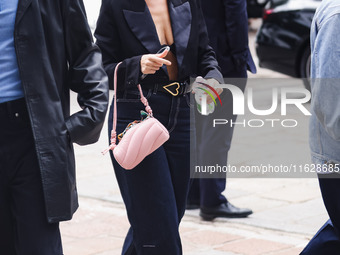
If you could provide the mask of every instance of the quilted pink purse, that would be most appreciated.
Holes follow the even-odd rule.
[[[169,132],[157,119],[153,117],[152,110],[143,94],[140,84],[138,86],[141,101],[145,106],[146,112],[141,111],[142,116],[145,115],[141,120],[135,121],[129,124],[125,130],[118,137],[119,141],[118,145],[116,144],[117,136],[116,132],[117,116],[117,104],[116,100],[117,78],[117,72],[118,68],[121,63],[118,63],[115,69],[114,80],[114,101],[113,124],[113,128],[111,132],[111,143],[109,147],[101,153],[105,154],[111,149],[117,162],[125,169],[130,170],[137,166],[145,157],[153,152],[169,139]]]

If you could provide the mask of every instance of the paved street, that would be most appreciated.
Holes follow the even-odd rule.
[[[247,178],[229,178],[225,194],[230,201],[237,206],[251,208],[255,213],[248,218],[242,219],[217,219],[212,222],[206,222],[201,220],[198,215],[198,210],[187,211],[180,228],[184,251],[185,255],[288,255],[297,255],[327,218],[326,212],[323,206],[316,178],[264,178],[260,175],[255,175]],[[78,189],[80,200],[80,207],[72,221],[61,224],[62,235],[65,255],[119,255],[129,225],[126,216],[125,210],[115,178],[111,163],[108,155],[102,156],[100,152],[107,147],[107,124],[105,125],[99,143],[85,147],[75,146],[76,150]],[[270,164],[304,164],[309,163],[308,143],[307,135],[308,125],[308,117],[304,116],[296,107],[289,107],[288,112],[289,119],[296,119],[299,123],[298,127],[289,129],[281,127],[274,128],[268,127],[253,129],[236,127],[233,141],[233,145],[229,155],[229,163],[236,166],[247,165],[257,165],[264,162]],[[269,97],[272,88],[252,81],[249,85],[255,89],[257,106],[267,110],[271,104]],[[251,77],[272,78],[284,78],[285,76],[259,68],[257,76],[251,75]],[[283,80],[273,80],[274,85],[279,88],[288,85]],[[255,32],[250,32],[250,43],[253,51]],[[72,94],[73,111],[77,110],[75,94]],[[91,25],[95,21],[94,14],[89,13],[89,18]],[[247,114],[237,120],[250,118]],[[280,118],[280,114],[275,112],[274,118]],[[259,24],[257,20],[253,25],[258,28]],[[89,1],[84,1],[88,9]]]

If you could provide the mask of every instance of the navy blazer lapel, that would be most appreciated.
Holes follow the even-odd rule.
[[[157,33],[151,14],[148,9],[146,3],[145,5],[144,11],[140,12],[133,11],[129,10],[123,10],[125,18],[130,28],[135,35],[147,50],[151,53],[156,53],[161,47],[158,37]]]
[[[145,2],[140,0],[130,0],[131,10],[123,9],[124,16],[131,30],[147,50],[151,53],[156,53],[161,47],[155,26],[150,12]],[[169,16],[170,14],[172,30],[176,49],[176,55],[179,68],[183,64],[184,55],[188,46],[191,29],[192,18],[190,4],[188,1],[178,0],[168,0]],[[163,66],[164,71],[167,72],[165,66]]]
[[[171,0],[168,7],[169,9],[169,13],[171,18],[172,28],[173,35],[176,48],[176,55],[179,68],[183,61],[184,57],[188,44],[190,35],[192,18],[191,10],[190,5],[188,1],[182,3],[178,0]]]
[[[16,15],[16,19],[15,24],[18,24],[26,11],[32,2],[32,0],[19,0],[18,3],[17,11]]]

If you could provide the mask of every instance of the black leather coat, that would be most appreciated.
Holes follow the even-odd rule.
[[[72,142],[82,145],[93,143],[98,140],[105,116],[108,100],[108,88],[107,77],[102,67],[102,60],[100,50],[93,44],[91,32],[88,26],[82,0],[19,0],[14,33],[15,45],[20,75],[23,86],[33,132],[38,160],[40,167],[48,222],[55,222],[71,219],[73,214],[78,207],[73,147]],[[70,89],[78,93],[78,101],[82,110],[70,116],[70,104],[69,93]]]

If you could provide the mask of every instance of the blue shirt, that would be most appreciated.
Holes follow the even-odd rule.
[[[17,99],[22,98],[24,95],[20,77],[14,44],[14,30],[15,22],[18,0],[0,0],[0,103]]]

